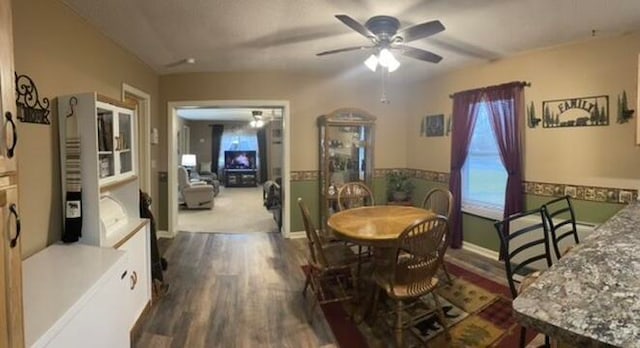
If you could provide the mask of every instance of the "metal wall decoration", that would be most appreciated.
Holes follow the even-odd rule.
[[[423,117],[421,124],[421,128],[420,135],[430,137],[440,136],[444,136],[444,117],[443,113],[438,115],[431,115]]]
[[[602,96],[596,96],[573,98],[543,101],[542,106],[543,113],[542,118],[543,128],[575,127],[598,126],[605,126],[609,125],[609,97],[604,95]]]
[[[50,120],[48,119],[50,102],[48,98],[43,98],[41,103],[39,99],[38,91],[34,82],[28,75],[19,75],[14,72],[16,93],[17,113],[17,118],[22,122],[42,124],[50,124]]]
[[[530,105],[531,106],[528,106],[526,111],[527,115],[527,124],[529,128],[536,128],[540,122],[542,118],[536,118],[535,110],[533,100]]]
[[[626,90],[623,90],[622,96],[618,95],[617,101],[618,111],[617,119],[617,123],[625,123],[629,121],[632,117],[633,116],[634,110],[628,108]]]

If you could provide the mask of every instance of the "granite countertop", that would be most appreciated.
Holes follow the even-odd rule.
[[[513,301],[514,314],[517,320],[526,326],[580,347],[607,347],[611,346],[640,347],[640,202],[633,202],[619,212],[609,220],[600,226],[552,267]]]

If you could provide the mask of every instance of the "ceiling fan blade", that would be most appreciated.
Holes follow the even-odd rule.
[[[427,37],[446,30],[444,26],[438,19],[433,21],[427,22],[412,26],[404,29],[396,35],[403,38],[403,42],[408,42]]]
[[[365,26],[361,24],[350,16],[341,14],[342,15],[335,15],[336,18],[349,27],[353,30],[370,39],[375,39],[376,37],[375,35],[368,30]]]
[[[438,55],[431,52],[425,50],[403,45],[398,45],[393,48],[401,50],[401,53],[405,56],[420,60],[435,63],[442,61],[442,57]]]
[[[373,47],[370,46],[358,46],[354,47],[351,47],[339,49],[332,50],[321,52],[316,54],[317,56],[321,56],[331,54],[350,51],[359,50],[369,49]]]

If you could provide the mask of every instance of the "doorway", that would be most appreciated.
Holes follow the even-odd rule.
[[[280,230],[284,237],[288,237],[290,232],[288,208],[290,204],[288,195],[289,189],[289,146],[290,142],[289,111],[289,102],[276,100],[252,100],[224,101],[208,100],[210,101],[168,102],[168,142],[169,146],[168,163],[168,234],[174,237],[178,230],[179,211],[178,206],[180,194],[178,188],[178,167],[181,161],[185,146],[179,144],[178,138],[184,139],[184,120],[179,116],[187,111],[195,111],[190,114],[196,114],[207,109],[227,110],[232,109],[243,109],[251,114],[263,110],[272,114],[276,109],[279,114],[278,121],[281,126],[276,131],[281,140],[277,142],[281,144],[280,157],[270,163],[277,162],[277,168],[269,167],[268,174],[257,174],[257,178],[266,179],[273,179],[276,174],[281,178],[281,184],[284,194],[281,210],[282,214],[281,218],[282,224]],[[250,195],[260,200],[260,206],[262,205],[262,185],[247,185],[252,187],[236,188],[233,181],[227,182],[225,175],[228,171],[224,164],[225,159],[221,156],[223,163],[218,166],[220,171],[221,196],[215,199],[212,211],[216,211],[215,202],[218,198],[221,204],[229,202],[224,200],[231,195],[239,197]],[[192,139],[192,147],[197,149],[198,142],[206,142],[200,137],[194,137],[194,131],[193,126],[189,126]],[[218,161],[218,157],[211,153],[202,155],[203,162]],[[263,207],[259,207],[263,210],[253,210],[262,213],[257,215],[270,213]],[[244,127],[249,127],[249,119],[237,122],[244,122]],[[227,148],[223,146],[218,153],[224,153]],[[197,212],[188,212],[194,215],[204,215]],[[223,229],[210,232],[225,232]],[[224,190],[228,190],[228,194],[224,195]],[[226,183],[230,187],[223,187]],[[212,122],[213,118],[206,121]]]

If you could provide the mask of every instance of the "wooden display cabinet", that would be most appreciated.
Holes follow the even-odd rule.
[[[337,194],[339,187],[348,182],[361,181],[371,187],[374,173],[374,134],[376,117],[362,110],[350,108],[343,108],[317,118],[319,130],[320,149],[319,160],[320,210],[321,226],[325,225],[329,216],[337,210]]]

